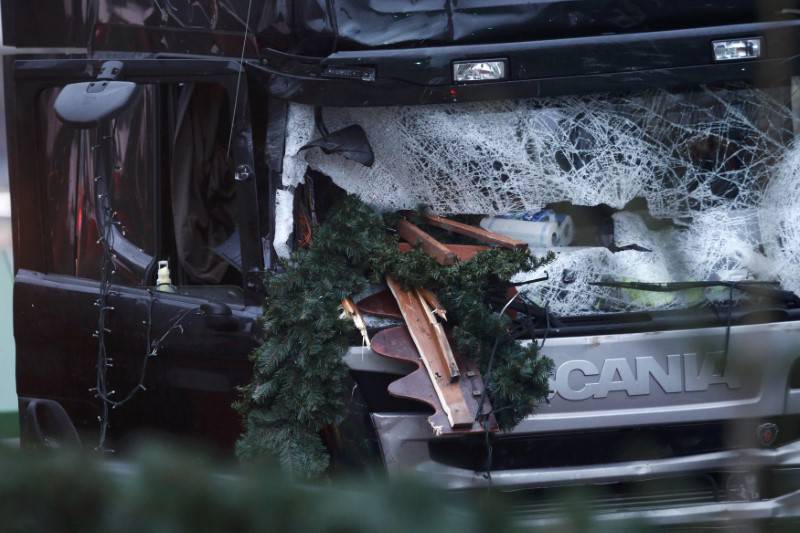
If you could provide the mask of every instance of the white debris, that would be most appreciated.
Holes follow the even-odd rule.
[[[290,242],[294,224],[293,217],[294,195],[292,191],[286,190],[277,190],[275,204],[275,233],[273,241],[273,246],[276,253],[279,257],[286,258],[290,256],[292,248]]]
[[[722,202],[734,207],[752,207],[758,204],[761,179],[771,171],[771,157],[783,148],[782,137],[791,127],[791,111],[776,100],[776,90],[739,89],[674,93],[655,91],[632,97],[588,96],[403,107],[324,109],[324,118],[330,131],[355,123],[363,126],[375,152],[375,163],[371,168],[315,149],[308,152],[308,164],[330,176],[340,186],[378,208],[391,211],[424,203],[440,214],[469,213],[492,215],[541,209],[547,203],[567,201],[577,205],[605,204],[620,209],[635,198],[645,198],[653,217],[685,217]]]
[[[287,129],[283,162],[282,184],[283,188],[276,191],[275,210],[275,234],[273,238],[273,247],[278,257],[289,258],[292,249],[291,238],[294,229],[293,207],[294,203],[294,191],[297,186],[303,183],[308,166],[305,157],[305,153],[299,150],[313,139],[315,127],[314,108],[308,105],[291,104],[288,111],[287,122]]]
[[[769,280],[775,279],[775,272],[769,265],[767,259],[759,250],[761,239],[758,212],[755,208],[730,209],[724,208],[711,208],[695,215],[691,224],[684,230],[675,233],[676,238],[671,247],[671,254],[683,267],[679,274],[683,280],[736,280],[742,278]]]
[[[794,145],[777,169],[766,191],[763,205],[760,211],[760,221],[763,245],[772,266],[779,277],[784,288],[791,291],[800,292],[800,145]]]
[[[601,95],[424,106],[324,109],[324,119],[330,131],[356,123],[364,127],[376,156],[372,168],[314,149],[297,152],[315,133],[312,108],[291,104],[284,171],[284,186],[297,186],[309,166],[331,177],[339,186],[380,210],[408,209],[423,203],[439,214],[470,213],[488,215],[537,210],[551,203],[570,202],[575,205],[606,205],[622,210],[635,198],[647,200],[645,217],[623,210],[614,215],[616,245],[636,244],[652,251],[612,252],[603,248],[573,248],[560,252],[555,262],[542,269],[550,273],[550,280],[524,289],[539,303],[548,303],[554,312],[568,314],[682,306],[697,295],[650,294],[591,285],[603,279],[652,282],[721,279],[780,279],[786,288],[800,289],[800,147],[786,152],[794,134],[788,87],[769,89],[705,89],[677,94],[659,90],[628,97]],[[675,223],[672,228],[653,230],[644,221],[653,217]],[[542,273],[520,273],[520,281]]]
[[[554,261],[536,271],[519,273],[511,281],[521,282],[547,276],[549,280],[520,287],[520,291],[533,302],[543,307],[547,306],[550,311],[557,315],[598,312],[608,307],[617,308],[626,308],[627,304],[619,297],[616,290],[604,287],[589,285],[593,281],[601,280],[612,272],[612,262],[614,254],[606,248],[594,247],[576,248],[559,251]]]
[[[282,179],[284,188],[293,188],[304,182],[306,171],[308,166],[305,159],[305,153],[299,150],[314,138],[315,123],[313,106],[298,104],[291,104],[288,109],[286,137]]]

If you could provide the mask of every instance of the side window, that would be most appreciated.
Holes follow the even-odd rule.
[[[116,283],[134,286],[153,284],[149,279],[159,244],[157,231],[159,167],[159,139],[157,107],[158,87],[150,85],[143,86],[136,101],[114,120],[112,138],[113,154],[113,172],[108,186],[112,207],[116,213],[113,237],[113,246],[116,259]],[[84,179],[80,180],[77,193],[78,215],[77,219],[76,276],[98,280],[101,271],[102,249],[98,242],[96,195],[93,177],[95,173],[92,149],[98,142],[96,129],[81,132],[82,161],[85,166]]]
[[[118,220],[126,241],[146,257],[138,257],[136,262],[141,267],[147,261],[151,261],[158,249],[158,230],[156,226],[159,197],[156,190],[160,178],[158,165],[159,153],[159,138],[156,95],[156,86],[145,87],[137,104],[116,120],[114,132],[115,166],[110,187],[112,205],[116,206]]]
[[[52,106],[61,89],[54,87],[43,91],[39,96],[37,113],[38,129],[40,133],[39,156],[40,171],[43,178],[43,191],[46,207],[45,218],[49,244],[48,271],[56,274],[75,275],[76,219],[78,214],[76,202],[78,186],[83,171],[81,167],[81,131],[66,127],[56,116]]]
[[[99,280],[103,249],[99,246],[95,206],[93,146],[97,143],[96,131],[75,129],[65,125],[55,115],[53,106],[61,88],[53,87],[40,92],[38,113],[44,193],[47,199],[47,224],[49,235],[48,272]],[[136,286],[147,284],[146,278],[158,246],[156,223],[158,211],[157,200],[158,171],[157,86],[145,86],[134,104],[116,119],[113,132],[114,168],[109,191],[116,214],[115,251],[118,261],[116,282]]]
[[[116,220],[113,247],[116,260],[115,283],[131,286],[155,286],[157,261],[168,260],[173,284],[179,293],[239,302],[243,299],[240,244],[238,231],[234,166],[229,150],[231,111],[227,93],[220,85],[187,83],[172,85],[144,85],[136,101],[113,121],[113,171],[109,184],[109,193]],[[56,87],[41,92],[39,103],[41,142],[44,152],[42,172],[47,200],[51,250],[49,272],[96,280],[100,277],[102,258],[97,219],[93,146],[98,144],[96,130],[79,130],[63,125],[55,115],[52,105],[61,89]]]
[[[173,282],[182,287],[203,286],[219,286],[240,287],[242,282],[239,234],[236,227],[236,193],[233,162],[228,150],[230,135],[231,114],[227,94],[221,86],[210,84],[182,84],[176,96],[176,113],[171,155],[168,214],[172,225],[174,241]]]

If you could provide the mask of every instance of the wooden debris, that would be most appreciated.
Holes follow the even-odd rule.
[[[402,315],[396,301],[389,290],[382,290],[362,299],[357,303],[357,307],[361,313],[367,314],[380,317],[388,318],[403,319]]]
[[[364,342],[365,346],[371,346],[371,342],[369,337],[367,328],[362,316],[358,308],[352,300],[351,298],[346,298],[342,300],[341,304],[345,314],[354,322],[354,324],[361,334]]]
[[[378,355],[415,364],[416,369],[409,374],[391,383],[387,389],[392,396],[420,401],[430,406],[434,411],[428,420],[436,436],[459,434],[477,433],[485,431],[480,422],[474,420],[479,417],[473,416],[473,425],[456,428],[452,427],[417,349],[406,327],[396,327],[380,331],[373,339],[372,350]],[[460,387],[471,414],[477,414],[480,406],[480,395],[484,388],[483,380],[474,362],[467,358],[463,358],[456,354],[456,359],[462,371],[462,379],[454,385]],[[497,424],[491,413],[492,408],[489,399],[484,398],[482,414],[488,417],[488,426],[491,431],[497,430]]]
[[[359,311],[362,313],[380,317],[402,319],[402,315],[396,301],[389,290],[381,290],[358,301],[356,305]],[[421,288],[419,292],[431,308],[433,314],[445,321],[447,320],[446,311],[433,292],[427,289]]]
[[[452,380],[452,369],[448,362],[448,355],[443,350],[441,341],[430,319],[433,315],[426,310],[426,304],[416,291],[405,291],[392,277],[387,277],[387,283],[396,300],[408,328],[409,333],[429,374],[432,383],[452,428],[472,427],[475,419],[475,413],[471,412],[466,403],[465,396],[458,383]]]
[[[471,237],[481,242],[510,249],[523,249],[528,247],[527,243],[515,240],[493,232],[485,230],[482,228],[462,223],[438,216],[430,214],[423,214],[422,217],[427,224],[455,233]]]
[[[404,320],[407,327],[386,329],[377,334],[372,345],[373,351],[383,356],[412,361],[418,364],[417,370],[391,384],[388,389],[391,394],[423,401],[434,407],[435,413],[428,419],[436,434],[472,432],[484,430],[479,419],[487,421],[487,427],[493,430],[497,427],[488,401],[484,396],[484,384],[474,362],[454,354],[442,325],[436,317],[446,320],[446,312],[434,293],[426,289],[404,290],[392,277],[387,277],[387,284],[397,304],[392,306],[383,290],[358,302],[361,311],[379,316],[397,317],[397,312]],[[400,237],[408,242],[399,244],[401,252],[408,252],[417,245],[443,265],[453,265],[457,260],[466,261],[489,247],[473,245],[451,245],[443,244],[421,229],[407,220],[401,220],[398,226]],[[424,215],[425,222],[448,231],[471,237],[491,245],[514,249],[526,249],[527,244],[483,229],[432,215]],[[483,405],[483,413],[478,413]]]
[[[441,265],[448,266],[454,264],[457,260],[456,255],[443,244],[417,226],[407,220],[401,220],[398,225],[398,232],[401,238],[409,243],[413,246],[420,246],[424,252],[431,256]]]
[[[421,306],[425,313],[427,318],[433,329],[437,343],[439,344],[439,354],[448,371],[448,376],[451,382],[457,381],[460,376],[460,372],[442,324],[437,319],[429,303],[423,295],[421,290],[417,289],[416,292],[420,302]],[[426,291],[431,294],[430,291]]]
[[[468,261],[475,257],[479,252],[491,249],[487,246],[483,245],[444,244],[450,251],[454,253],[459,261]],[[410,252],[413,248],[409,243],[401,242],[399,245],[399,250],[404,253]]]
[[[422,297],[432,309],[432,313],[440,318],[447,322],[446,311],[434,293],[428,289],[422,288],[416,289]]]

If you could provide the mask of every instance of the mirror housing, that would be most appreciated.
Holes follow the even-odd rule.
[[[81,129],[96,128],[104,121],[114,118],[138,96],[138,85],[132,82],[106,80],[102,79],[97,81],[77,83],[66,85],[58,95],[54,104],[54,109],[59,119],[66,124]]]

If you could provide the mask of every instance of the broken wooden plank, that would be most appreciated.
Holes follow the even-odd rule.
[[[389,393],[396,397],[412,399],[423,402],[431,407],[434,413],[427,419],[438,436],[446,430],[452,430],[450,423],[427,371],[406,326],[400,326],[382,330],[374,336],[372,350],[380,356],[414,364],[414,370],[407,375],[391,383],[388,388]]]
[[[424,288],[419,288],[417,290],[431,308],[433,314],[438,317],[445,321],[447,320],[446,311],[441,303],[433,292],[428,289]]]
[[[488,246],[482,245],[446,244],[445,245],[448,249],[455,254],[459,261],[467,261],[473,259],[479,252],[491,249]],[[399,245],[399,250],[404,253],[406,253],[412,250],[413,246],[405,242],[401,242]]]
[[[433,409],[433,414],[427,418],[436,436],[484,432],[484,428],[481,422],[485,420],[490,431],[497,431],[497,424],[492,414],[492,406],[488,398],[484,398],[482,414],[486,417],[474,422],[470,427],[452,428],[417,349],[406,326],[383,329],[372,338],[372,349],[377,355],[414,364],[415,370],[391,383],[387,389],[392,396],[424,402]],[[476,413],[481,405],[480,395],[484,389],[484,383],[475,363],[469,358],[461,357],[456,353],[456,359],[463,376],[458,383],[463,393],[470,411]]]
[[[360,300],[356,305],[362,313],[389,318],[403,318],[395,300],[389,291],[380,291]],[[455,254],[459,261],[470,261],[477,253],[491,249],[484,245],[444,244],[448,249]],[[426,289],[420,289],[433,309],[434,313],[446,321],[446,314],[434,294]],[[403,254],[413,250],[413,246],[406,242],[400,242],[399,249]]]
[[[387,283],[398,304],[412,339],[428,372],[444,411],[452,428],[471,427],[475,419],[475,415],[468,407],[462,391],[457,382],[452,382],[450,378],[450,372],[445,362],[446,357],[442,350],[433,327],[428,318],[421,298],[414,292],[404,290],[392,277],[387,277]]]
[[[443,244],[417,226],[407,220],[401,220],[398,225],[398,232],[400,237],[414,246],[421,246],[422,250],[433,258],[441,265],[448,266],[454,264],[457,259],[456,255]]]
[[[398,306],[390,291],[386,290],[382,290],[358,301],[357,306],[360,312],[371,315],[380,317],[402,319],[402,315]]]
[[[488,246],[482,245],[447,244],[448,249],[455,253],[460,261],[468,261],[474,258],[479,253],[490,249]]]
[[[432,214],[423,214],[422,219],[428,224],[455,233],[471,237],[481,242],[511,249],[524,249],[528,247],[527,243],[515,240],[493,232],[485,230],[482,228],[462,223]]]
[[[345,314],[354,322],[354,324],[361,334],[365,346],[369,347],[371,344],[369,337],[367,328],[362,316],[361,315],[359,310],[351,298],[346,298],[342,300],[341,304]]]
[[[403,319],[396,301],[389,290],[381,290],[358,301],[356,305],[361,313],[382,317]],[[445,321],[447,320],[446,311],[433,292],[423,288],[418,290],[426,300],[432,309],[433,314]]]
[[[433,312],[433,310],[426,299],[423,295],[421,290],[417,289],[416,292],[422,308],[425,312],[426,316],[432,327],[439,347],[439,354],[448,371],[448,376],[451,382],[457,381],[460,376],[460,372],[442,324],[437,319]]]

